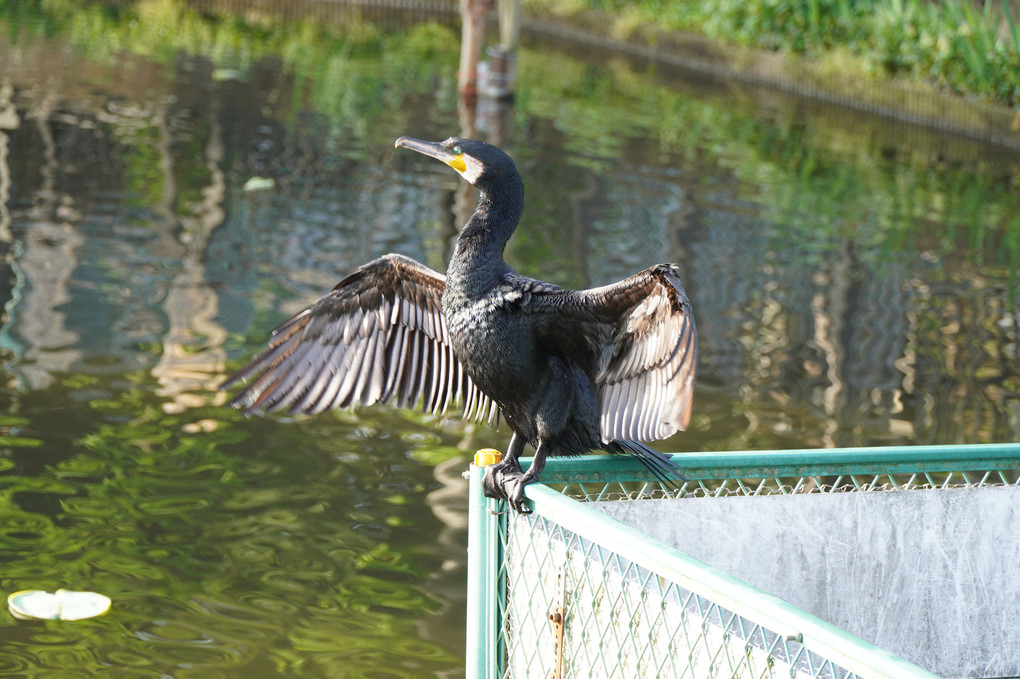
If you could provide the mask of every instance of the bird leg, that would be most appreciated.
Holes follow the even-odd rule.
[[[505,489],[506,482],[503,476],[519,476],[523,474],[519,461],[519,457],[525,445],[524,438],[515,433],[511,437],[506,454],[500,462],[486,467],[482,483],[485,496],[504,500],[508,498]]]

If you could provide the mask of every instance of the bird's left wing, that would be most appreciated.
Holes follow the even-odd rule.
[[[595,382],[601,411],[601,432],[604,439],[643,441],[663,439],[687,427],[691,415],[698,354],[698,343],[691,306],[674,266],[663,264],[648,269],[615,284],[589,290],[552,292],[542,295],[540,306],[550,310],[543,332],[553,334],[569,356],[590,373]]]
[[[444,413],[451,401],[462,400],[464,417],[495,419],[499,410],[473,383],[452,351],[440,301],[445,284],[445,276],[405,256],[389,254],[367,263],[338,284],[332,291],[275,329],[267,349],[224,383],[224,388],[242,380],[253,379],[231,402],[246,413],[259,413],[286,409],[291,412],[316,413],[327,409],[392,401],[401,407],[412,407],[420,399],[425,413]]]

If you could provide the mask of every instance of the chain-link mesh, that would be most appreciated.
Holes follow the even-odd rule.
[[[846,474],[818,474],[774,475],[758,477],[726,476],[720,479],[693,478],[682,482],[678,489],[666,489],[658,482],[636,481],[607,481],[597,482],[578,480],[565,483],[546,483],[562,494],[584,502],[615,500],[642,500],[646,499],[784,495],[815,493],[863,492],[984,487],[1020,485],[1020,470],[1002,469],[979,470],[972,469],[946,472],[919,471],[894,473],[884,472],[866,472]]]
[[[505,560],[508,596],[502,632],[507,650],[505,677],[748,677],[811,677],[843,679],[854,675],[807,651],[794,639],[788,639],[739,616],[704,597],[692,593],[617,554],[574,535],[548,519],[516,517],[512,521],[506,544]],[[556,625],[563,624],[562,643]]]
[[[776,629],[727,608],[727,601],[691,591],[653,569],[634,562],[643,560],[599,538],[597,529],[583,537],[561,525],[555,513],[546,511],[538,500],[534,515],[503,514],[497,534],[501,553],[496,581],[498,589],[498,676],[507,678],[590,677],[764,678],[821,679],[901,675],[854,671],[806,644],[794,629]],[[818,465],[790,464],[769,465],[768,458],[759,456],[755,468],[736,464],[727,469],[693,470],[679,488],[668,490],[629,468],[617,478],[603,468],[586,479],[584,464],[546,468],[550,488],[581,502],[681,498],[895,491],[1020,485],[1019,447],[989,465],[979,459],[941,466],[922,459],[897,462],[894,472],[860,462]],[[894,657],[911,672],[911,676],[933,676]],[[595,528],[604,517],[593,509],[586,509]],[[981,464],[989,468],[961,468]]]

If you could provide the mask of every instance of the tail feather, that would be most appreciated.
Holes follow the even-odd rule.
[[[673,462],[670,457],[652,449],[639,441],[617,440],[611,442],[607,448],[610,452],[628,454],[634,457],[667,488],[674,490],[679,490],[678,482],[687,481],[683,474],[683,468]]]

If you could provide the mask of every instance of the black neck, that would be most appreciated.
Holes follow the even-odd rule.
[[[478,205],[460,234],[449,270],[449,276],[479,279],[502,274],[505,268],[503,253],[506,245],[517,225],[523,212],[523,185],[517,176],[515,181],[503,181],[482,189]]]

